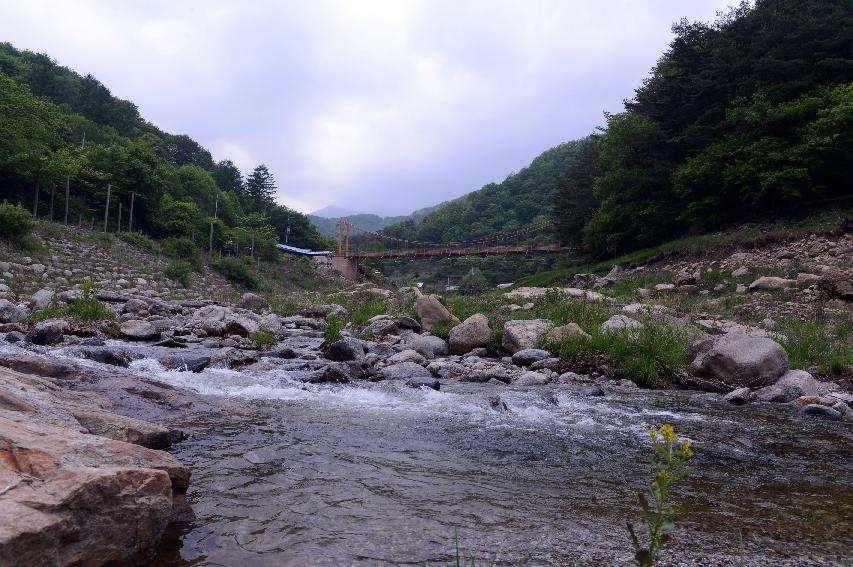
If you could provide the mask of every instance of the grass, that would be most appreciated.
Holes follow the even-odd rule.
[[[277,334],[265,328],[261,328],[256,332],[252,334],[249,338],[256,343],[257,346],[262,349],[277,343],[279,338]]]
[[[142,251],[152,254],[157,254],[160,249],[158,242],[145,235],[139,233],[123,232],[119,234],[119,239]]]
[[[776,319],[776,332],[786,337],[780,342],[788,354],[791,368],[807,369],[815,366],[821,373],[832,375],[840,375],[853,366],[853,344],[850,339],[853,334],[853,323],[849,320],[834,325],[817,318],[806,321],[792,318]]]
[[[233,283],[240,284],[250,290],[256,290],[260,288],[260,281],[256,273],[249,268],[243,261],[235,257],[225,257],[212,264],[213,268],[219,272],[227,279]]]
[[[330,344],[340,339],[341,337],[341,321],[339,317],[335,316],[331,316],[327,318],[327,325],[324,333],[324,337],[326,344]]]
[[[375,294],[369,292],[361,291],[351,294],[339,294],[333,297],[334,302],[343,306],[348,312],[348,321],[357,326],[365,325],[370,319],[378,315],[388,313],[391,306],[388,301],[379,297]]]
[[[97,299],[95,288],[88,282],[84,282],[82,297],[68,304],[54,300],[48,307],[33,314],[27,319],[27,323],[35,323],[49,319],[58,319],[69,317],[81,323],[87,323],[105,320],[115,320],[115,315],[106,304]]]
[[[169,278],[180,283],[185,288],[189,288],[192,283],[192,278],[193,266],[190,262],[183,260],[172,260],[163,270],[164,275]]]

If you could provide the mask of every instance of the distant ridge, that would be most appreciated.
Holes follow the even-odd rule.
[[[378,231],[389,225],[410,220],[416,223],[420,221],[429,214],[445,204],[442,203],[417,210],[408,215],[385,217],[369,213],[355,213],[342,207],[331,205],[318,210],[308,215],[308,219],[317,229],[321,235],[337,239],[339,230],[338,223],[339,218],[343,216],[362,229],[372,231]]]

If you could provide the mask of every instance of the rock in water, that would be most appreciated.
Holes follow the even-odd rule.
[[[819,417],[832,420],[839,420],[842,416],[841,412],[831,407],[818,404],[809,404],[804,406],[799,410],[801,414],[814,417]]]
[[[358,340],[354,338],[343,338],[331,344],[328,349],[326,356],[328,359],[336,361],[361,361],[364,357],[364,349],[362,343]]]
[[[413,362],[402,362],[402,363],[390,365],[382,368],[379,372],[382,377],[388,380],[398,380],[416,378],[432,378],[432,374],[422,366]]]
[[[545,350],[532,348],[528,349],[524,349],[517,352],[512,356],[512,362],[517,366],[529,366],[534,363],[548,358],[552,355],[550,352]]]
[[[225,326],[225,330],[228,334],[237,335],[243,337],[247,337],[259,331],[259,324],[247,317],[240,316],[228,321]]]
[[[259,313],[269,310],[269,305],[266,299],[258,295],[251,293],[244,293],[239,299],[236,304],[237,307],[249,310],[254,312]]]
[[[171,445],[171,433],[167,428],[151,423],[133,418],[102,411],[79,409],[71,412],[75,419],[92,434],[99,435],[112,439],[146,447],[152,449],[168,449]]]
[[[490,344],[492,331],[485,315],[478,313],[471,316],[451,330],[449,334],[449,348],[451,353],[458,354],[465,354],[476,348],[485,347]]]
[[[118,348],[112,347],[92,347],[83,349],[82,353],[84,357],[97,362],[110,365],[122,367],[128,367],[131,357],[128,352]]]
[[[406,385],[413,388],[420,388],[425,387],[430,388],[434,390],[440,390],[440,384],[439,380],[435,378],[430,376],[431,377],[417,377],[407,380]]]
[[[129,320],[121,324],[120,329],[120,333],[122,337],[128,340],[137,340],[141,341],[148,340],[155,340],[160,338],[160,332],[150,322],[139,320]]]
[[[711,379],[729,387],[764,387],[772,384],[788,370],[788,357],[783,347],[778,343],[768,338],[739,335],[725,335],[714,340],[704,342],[702,348],[691,364],[691,371],[697,375]]]
[[[436,295],[429,296],[421,296],[417,298],[415,308],[423,328],[428,331],[432,331],[440,327],[446,326],[459,321],[440,301]]]
[[[734,390],[725,395],[723,399],[733,405],[739,406],[747,403],[755,398],[755,396],[751,389],[747,387],[742,387]]]
[[[504,332],[502,342],[502,347],[512,354],[524,349],[535,348],[539,346],[543,338],[554,326],[551,321],[543,319],[535,319],[533,320],[515,320],[507,321],[504,325]]]
[[[183,353],[170,354],[160,358],[159,363],[168,369],[180,371],[200,372],[210,364],[211,357],[206,354],[182,352]]]
[[[755,394],[758,400],[767,402],[784,403],[790,402],[800,397],[817,395],[819,392],[818,382],[814,379],[810,373],[802,370],[789,370],[777,381],[772,385],[758,390]]]
[[[35,327],[27,333],[26,338],[29,342],[39,345],[51,345],[59,343],[62,339],[63,335],[69,328],[68,322],[62,320],[48,320],[37,323]]]

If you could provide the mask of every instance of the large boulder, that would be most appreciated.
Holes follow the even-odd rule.
[[[443,305],[435,294],[428,296],[419,296],[416,301],[415,308],[423,328],[429,332],[441,327],[445,327],[454,323],[458,323],[458,319]]]
[[[128,340],[135,340],[142,341],[159,339],[161,333],[156,327],[149,322],[140,320],[129,320],[122,323],[119,330],[122,337]]]
[[[122,367],[128,367],[132,357],[128,351],[117,347],[108,347],[92,347],[84,348],[81,352],[85,358],[104,364]]]
[[[539,346],[546,335],[554,326],[551,321],[543,319],[535,319],[533,320],[513,320],[505,322],[502,343],[503,348],[512,354],[524,349],[535,348]]]
[[[692,373],[716,382],[720,387],[734,388],[741,387],[764,387],[775,383],[788,369],[789,362],[787,354],[780,344],[768,338],[742,335],[725,335],[710,341],[703,341],[690,367]]]
[[[819,384],[810,373],[802,370],[789,370],[772,385],[759,389],[755,394],[756,398],[761,401],[779,403],[785,403],[793,401],[802,396],[812,396],[820,394]]]
[[[108,412],[88,409],[73,409],[71,414],[89,433],[154,449],[168,449],[171,445],[171,432],[167,428],[141,420]]]
[[[195,372],[200,372],[210,364],[211,358],[209,355],[201,353],[183,352],[165,355],[159,359],[159,363],[164,367],[171,370]]]
[[[0,299],[0,323],[4,324],[7,323],[16,323],[22,321],[29,316],[28,310],[23,307],[17,305],[6,299]]]
[[[600,330],[602,334],[626,332],[630,334],[633,334],[643,327],[643,323],[621,314],[617,314],[612,316],[600,325]]]
[[[513,385],[520,386],[543,385],[549,383],[549,378],[542,373],[530,371],[524,373],[511,382]]]
[[[795,288],[800,284],[795,280],[771,276],[762,276],[755,280],[748,286],[751,291],[759,290],[770,291],[791,289]]]
[[[368,337],[379,337],[389,335],[398,335],[401,331],[393,318],[387,315],[382,315],[373,318],[368,321],[368,325],[361,331],[361,336]]]
[[[166,453],[96,435],[82,433],[73,428],[38,423],[23,412],[11,412],[12,416],[0,415],[0,484],[6,488],[0,503],[0,565],[134,565],[146,563],[154,556],[173,509],[173,495],[185,493],[189,479],[189,469]]]
[[[251,293],[244,293],[238,300],[236,304],[237,307],[249,310],[254,312],[259,313],[269,310],[269,305],[266,299],[258,295]]]
[[[559,344],[568,340],[577,340],[583,338],[588,338],[591,336],[584,331],[580,326],[575,323],[568,323],[566,325],[555,327],[548,332],[545,337],[545,342]]]
[[[492,331],[485,315],[479,313],[471,316],[461,323],[450,330],[449,337],[449,344],[450,352],[456,354],[465,354],[476,348],[485,347],[490,344]]]
[[[232,335],[238,335],[242,337],[248,337],[258,332],[260,328],[257,322],[247,317],[239,316],[228,321],[225,325],[225,332]]]
[[[352,338],[343,338],[332,343],[328,348],[326,353],[326,357],[331,360],[338,361],[361,361],[364,357],[364,348],[362,343],[358,339]]]
[[[395,354],[387,359],[387,363],[390,365],[398,364],[406,362],[413,362],[420,365],[425,364],[426,358],[415,350],[407,349]]]

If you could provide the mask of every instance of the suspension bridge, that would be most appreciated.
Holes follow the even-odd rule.
[[[530,226],[473,240],[456,242],[433,242],[404,239],[362,228],[345,218],[340,218],[337,256],[333,258],[333,267],[345,273],[351,271],[358,272],[358,261],[369,260],[407,258],[411,259],[474,256],[500,256],[573,253],[579,249],[551,242],[542,242],[541,236],[550,234],[552,225],[545,223]],[[350,246],[350,235],[355,238],[354,247]]]

